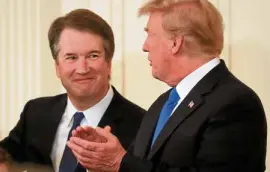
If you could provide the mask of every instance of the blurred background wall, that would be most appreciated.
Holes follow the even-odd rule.
[[[30,99],[42,96],[49,96],[65,92],[55,75],[54,67],[54,63],[50,53],[47,38],[47,32],[51,22],[57,17],[77,8],[87,8],[92,10],[103,17],[112,27],[115,34],[116,44],[116,51],[113,62],[113,70],[112,83],[125,97],[147,109],[152,102],[156,99],[158,95],[165,91],[169,87],[155,80],[151,76],[151,69],[147,60],[147,54],[143,53],[141,48],[146,35],[143,30],[148,17],[137,17],[137,10],[144,2],[144,0],[0,0],[0,118],[0,139],[6,136],[10,130],[16,123],[25,103]],[[270,103],[270,95],[267,89],[270,88],[270,42],[268,41],[270,37],[270,20],[266,17],[270,15],[269,7],[270,1],[266,0],[210,0],[221,12],[224,18],[225,28],[225,46],[221,57],[224,59],[232,72],[245,83],[257,92],[261,99],[269,121]],[[270,153],[268,153],[267,164],[270,169]]]

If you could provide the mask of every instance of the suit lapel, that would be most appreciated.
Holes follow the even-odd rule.
[[[64,114],[65,109],[67,100],[67,95],[65,94],[60,97],[58,103],[52,105],[52,109],[44,112],[43,119],[40,120],[43,122],[42,126],[48,126],[44,128],[42,134],[41,134],[37,137],[43,137],[35,140],[34,139],[35,145],[36,145],[40,148],[39,149],[44,155],[49,156],[51,156],[50,155],[54,140],[57,129],[63,114]]]
[[[178,107],[174,112],[162,130],[157,138],[148,155],[148,159],[151,159],[152,157],[160,148],[173,132],[190,114],[202,104],[203,100],[200,95],[194,93],[185,98],[185,99]]]
[[[153,104],[149,109],[144,118],[140,127],[141,130],[139,131],[135,141],[134,154],[139,157],[143,158],[147,155],[151,145],[152,138],[159,116],[161,110],[164,104],[168,97],[169,93],[165,93],[156,101]]]
[[[120,116],[121,118],[122,113],[119,107],[119,104],[121,104],[121,96],[116,90],[113,86],[112,88],[113,88],[114,95],[110,104],[105,112],[98,125],[100,127],[105,127],[106,125],[110,125],[112,129],[112,132],[114,135],[114,130],[116,127],[116,118],[117,120]]]
[[[200,80],[178,107],[172,115],[162,130],[160,134],[157,138],[148,155],[147,159],[151,159],[157,152],[162,146],[178,126],[185,121],[184,120],[186,119],[197,109],[203,104],[204,100],[204,95],[211,92],[216,84],[217,84],[220,78],[223,78],[223,75],[227,75],[229,72],[223,60],[221,60],[221,63],[214,68],[201,80]],[[158,118],[153,117],[151,119],[155,118],[155,123],[157,122]],[[152,130],[154,130],[155,126],[153,127],[152,125]],[[160,111],[159,111],[157,115],[159,116]],[[152,138],[153,133],[153,131],[151,136]],[[151,142],[150,140],[148,143]]]

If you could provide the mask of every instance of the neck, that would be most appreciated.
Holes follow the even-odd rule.
[[[170,81],[166,82],[169,86],[173,87],[177,86],[177,84],[181,82],[183,79],[196,70],[206,63],[212,60],[214,58],[200,57],[187,57],[179,59],[179,63],[175,63],[174,68],[172,68],[173,72],[172,73],[172,77]]]

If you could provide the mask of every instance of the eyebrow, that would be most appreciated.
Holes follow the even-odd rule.
[[[88,52],[87,51],[86,55],[94,53],[101,54],[101,51],[97,50],[93,50]],[[63,56],[67,56],[78,55],[76,53],[67,53]]]
[[[101,51],[97,50],[93,50],[87,53],[88,54],[96,53],[101,54]]]

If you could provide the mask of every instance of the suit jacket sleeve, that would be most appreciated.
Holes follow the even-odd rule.
[[[267,131],[265,115],[261,103],[256,94],[242,94],[240,97],[239,95],[231,102],[225,102],[223,107],[218,110],[215,114],[211,114],[207,120],[201,134],[198,138],[198,149],[195,156],[194,165],[186,167],[172,166],[160,162],[155,162],[155,159],[149,160],[143,159],[132,155],[132,150],[125,155],[121,163],[120,172],[138,172],[136,171],[145,172],[153,172],[151,171],[160,172],[237,172],[241,171],[250,172],[263,172],[265,168],[266,137]]]
[[[18,122],[15,127],[11,130],[9,134],[5,139],[0,142],[0,147],[1,147],[7,151],[11,156],[13,160],[20,162],[20,161],[24,161],[26,160],[25,147],[25,140],[23,139],[27,138],[25,136],[25,125],[26,121],[25,118],[27,110],[29,106],[29,101],[25,106],[23,111],[20,116],[20,118]]]

